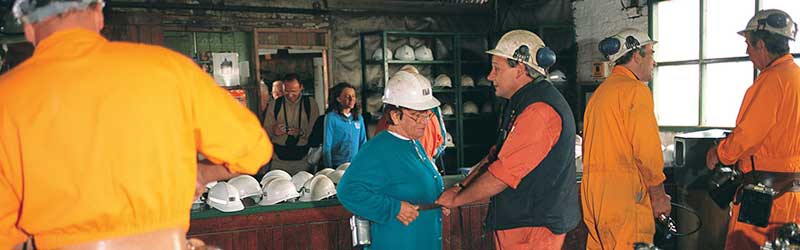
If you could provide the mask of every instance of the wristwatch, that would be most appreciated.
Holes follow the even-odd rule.
[[[464,184],[460,183],[462,182],[458,182],[453,186],[460,188],[464,189],[463,188],[465,187]]]

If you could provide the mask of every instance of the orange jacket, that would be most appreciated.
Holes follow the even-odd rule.
[[[665,179],[663,172],[663,157],[660,147],[661,146],[656,119],[654,113],[654,106],[651,91],[631,71],[622,66],[616,66],[609,77],[602,83],[592,95],[585,112],[584,123],[583,163],[585,172],[592,172],[634,170],[638,170],[645,185],[649,187],[661,184]]]
[[[56,32],[41,42],[30,59],[0,77],[0,203],[0,249],[6,249],[25,240],[24,232],[33,235],[39,248],[46,249],[170,228],[188,229],[190,211],[196,180],[196,153],[200,152],[216,163],[225,165],[234,172],[255,173],[267,160],[273,148],[255,116],[214,83],[213,79],[186,57],[166,49],[152,46],[108,41],[95,32],[81,29]]]
[[[783,172],[800,172],[800,68],[794,63],[791,55],[786,55],[777,59],[761,72],[755,82],[746,92],[736,120],[736,125],[732,134],[720,142],[717,152],[721,163],[730,165],[738,161],[740,165],[740,169],[746,172],[751,171],[751,155],[755,161],[756,170]]]

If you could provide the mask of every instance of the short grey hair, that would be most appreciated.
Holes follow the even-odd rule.
[[[542,75],[541,73],[534,69],[530,66],[526,64],[523,63],[521,64],[525,66],[525,68],[527,75],[534,79]],[[511,59],[507,59],[508,65],[511,67],[515,67],[521,63],[521,62]]]

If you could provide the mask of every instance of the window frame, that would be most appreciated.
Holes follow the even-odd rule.
[[[698,59],[657,62],[655,69],[664,66],[697,65],[699,70],[698,74],[699,78],[698,91],[698,109],[697,125],[693,126],[683,126],[659,125],[660,131],[693,131],[718,128],[721,129],[731,129],[734,127],[707,126],[703,126],[703,100],[704,94],[703,87],[706,80],[706,66],[710,64],[738,62],[750,62],[749,56],[731,57],[722,57],[706,58],[704,53],[706,22],[705,7],[706,9],[706,0],[698,0],[699,7],[698,32],[700,33],[697,42],[699,43],[698,52]],[[652,38],[655,31],[657,18],[655,13],[657,12],[658,4],[669,0],[656,0],[654,1],[649,1],[648,8],[648,33]],[[761,4],[762,0],[754,0],[753,15],[762,8]],[[654,79],[648,82],[648,86],[653,92],[655,98],[654,87]],[[753,69],[752,80],[754,82],[758,75],[758,70]],[[800,53],[790,53],[796,59],[800,58]]]

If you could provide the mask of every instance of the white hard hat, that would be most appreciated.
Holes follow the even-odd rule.
[[[475,103],[471,101],[467,101],[463,103],[463,113],[466,114],[478,114],[479,109]]]
[[[641,48],[649,44],[654,44],[657,42],[653,40],[645,33],[635,29],[627,28],[612,36],[604,39],[599,43],[599,50],[609,61],[614,62],[628,53],[633,50]]]
[[[366,109],[367,113],[374,117],[377,117],[381,115],[381,109],[383,104],[382,99],[382,97],[380,93],[373,93],[369,95],[368,95],[366,99]]]
[[[397,60],[408,61],[414,61],[415,59],[414,49],[410,46],[406,44],[400,47],[395,50],[394,58]]]
[[[383,59],[383,49],[381,48],[377,48],[372,55],[372,59],[378,61],[382,61]],[[387,54],[387,58],[389,58],[389,59],[393,58],[393,55],[391,50],[387,50],[386,52]]]
[[[12,8],[13,13],[16,18],[25,23],[36,23],[50,17],[60,15],[72,11],[85,9],[94,3],[99,3],[104,6],[104,1],[100,0],[52,0],[46,1],[38,0],[17,0]]]
[[[484,102],[481,108],[481,113],[492,113],[493,111],[493,105],[491,101],[486,101],[488,102]]]
[[[334,171],[335,171],[335,169],[329,168],[325,168],[323,169],[318,171],[315,175],[315,176],[322,175],[326,175]]]
[[[253,177],[249,175],[239,175],[229,180],[228,183],[232,185],[237,188],[242,199],[246,198],[259,196],[262,194],[261,187],[258,181]]]
[[[287,180],[291,180],[292,176],[287,173],[286,171],[279,169],[273,169],[275,170],[271,170],[264,175],[261,180],[260,183],[263,187],[268,177],[274,176],[278,176]]]
[[[485,76],[481,76],[478,81],[477,86],[483,86],[490,87],[492,86],[492,82],[488,80],[489,79]]]
[[[317,175],[305,183],[299,201],[316,201],[324,199],[332,196],[336,194],[335,186],[331,179],[325,175]]]
[[[206,184],[206,188],[209,189],[216,185],[219,182],[217,181],[214,181],[210,182]]]
[[[526,30],[512,30],[503,35],[498,42],[495,48],[486,52],[486,53],[514,60],[524,63],[543,75],[547,74],[545,69],[555,64],[556,59],[556,55],[550,48],[546,47],[543,41],[535,34]]]
[[[745,29],[737,33],[744,36],[746,32],[762,30],[775,34],[783,36],[791,40],[795,40],[797,29],[797,25],[787,13],[781,10],[775,9],[759,10],[749,21]]]
[[[340,170],[345,171],[348,169],[351,164],[350,162],[347,162],[343,163],[338,166],[337,166],[336,170]]]
[[[461,75],[461,86],[464,87],[473,87],[475,86],[474,81],[471,76],[464,74],[465,75]]]
[[[336,170],[327,174],[326,174],[331,180],[334,184],[338,184],[338,183],[342,177],[345,171],[343,170]]]
[[[300,192],[301,189],[305,183],[307,181],[312,178],[313,178],[313,175],[305,171],[301,171],[297,173],[292,177],[291,181],[295,187],[297,192]]]
[[[434,83],[433,86],[436,87],[445,87],[449,88],[452,87],[452,82],[449,76],[445,74],[440,74],[434,79]]]
[[[555,70],[551,72],[550,73],[547,78],[553,83],[556,85],[563,84],[567,81],[567,78],[565,74],[560,70]]]
[[[236,187],[228,183],[224,182],[218,182],[215,186],[211,188],[209,192],[207,201],[208,205],[219,210],[223,212],[233,212],[240,211],[244,209],[244,205],[240,198],[239,192]]]
[[[446,132],[446,144],[445,142],[446,147],[455,147],[454,140],[454,139],[450,133],[448,132]]]
[[[404,71],[398,71],[390,78],[384,90],[383,101],[385,104],[389,104],[407,108],[414,110],[428,110],[440,105],[439,101],[434,97],[432,91],[430,83],[425,77],[419,74],[415,74]]]
[[[282,202],[291,200],[300,196],[294,185],[291,182],[284,179],[275,179],[269,182],[268,185],[264,187],[263,192],[263,198],[258,204],[263,206],[276,204]]]
[[[446,104],[442,104],[440,108],[441,110],[441,114],[445,116],[447,116],[454,115],[454,111],[452,106],[450,104],[444,103]]]
[[[425,61],[430,61],[434,60],[431,49],[424,45],[417,47],[414,51],[414,53],[416,60]]]

